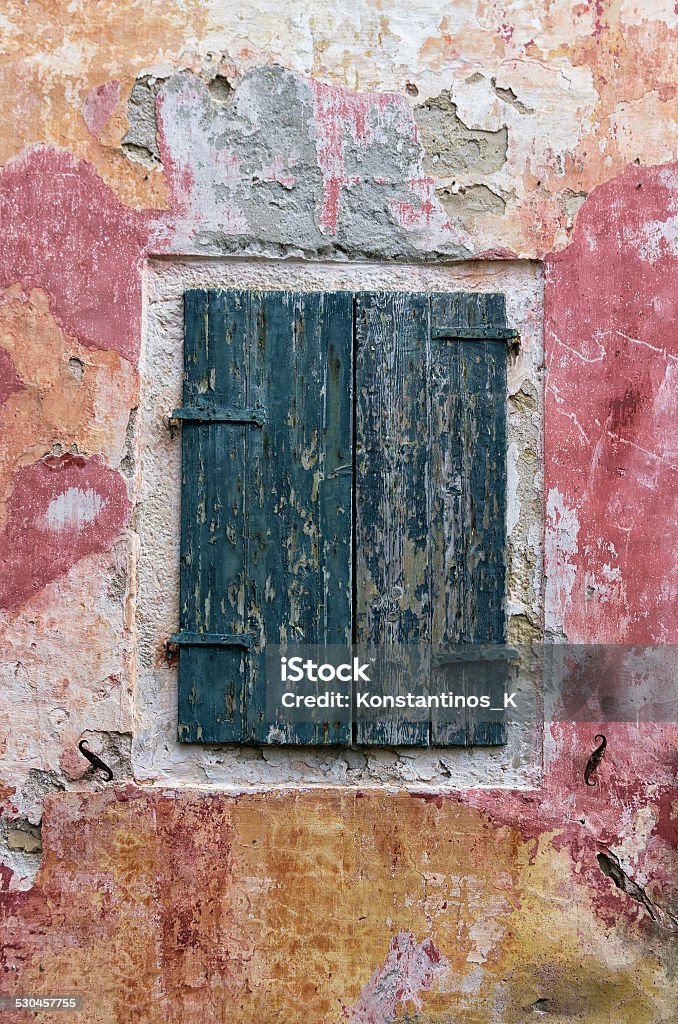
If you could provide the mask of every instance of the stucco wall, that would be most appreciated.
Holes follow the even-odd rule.
[[[213,753],[182,766],[167,739],[173,696],[149,599],[153,564],[172,601],[175,541],[153,517],[153,475],[144,472],[144,451],[152,441],[172,449],[155,405],[149,328],[176,340],[176,309],[157,300],[159,281],[186,265],[227,280],[302,265],[308,280],[387,275],[505,282],[524,333],[511,390],[514,468],[511,608],[514,638],[557,637],[576,642],[676,643],[676,209],[676,15],[665,0],[528,3],[355,3],[347,14],[331,4],[120,3],[4,3],[3,120],[0,135],[0,508],[3,689],[0,700],[3,992],[85,992],[87,1021],[522,1021],[542,1012],[560,1020],[669,1022],[675,1019],[676,847],[675,726],[605,724],[609,747],[593,789],[582,784],[597,725],[549,725],[499,780],[458,765],[410,765],[395,751],[370,770],[359,751],[331,763],[312,757],[281,768],[256,753]],[[82,736],[112,765],[114,783],[101,782],[76,750]]]

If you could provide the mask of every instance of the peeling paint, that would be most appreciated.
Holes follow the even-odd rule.
[[[452,798],[426,801],[389,793],[291,793],[228,797],[223,795],[119,786],[100,794],[69,794],[48,800],[42,838],[45,854],[34,888],[4,895],[3,961],[20,969],[8,973],[8,985],[59,984],[91,1001],[94,997],[82,970],[83,957],[97,977],[96,1010],[102,1020],[144,1018],[150,1021],[303,1019],[385,1023],[416,1015],[422,1019],[522,1019],[523,1007],[548,999],[549,1011],[571,1021],[584,1014],[594,1024],[616,1019],[656,1024],[673,1004],[672,955],[665,934],[656,930],[644,906],[615,887],[599,867],[596,836],[580,828],[581,842],[574,861],[535,815],[536,841],[488,810],[475,810]],[[30,938],[11,931],[17,918],[30,923]],[[579,969],[576,991],[572,989],[572,963]],[[521,804],[507,794],[513,816]],[[639,911],[620,912],[622,899]]]
[[[378,968],[362,991],[359,998],[347,1015],[352,1024],[388,1024],[395,1020],[399,1004],[406,1008],[408,1003],[416,1010],[421,1010],[422,1004],[420,993],[429,990],[438,975],[444,975],[450,964],[440,953],[430,938],[418,943],[412,934],[400,932],[391,941],[388,954],[382,966]]]
[[[51,500],[48,506],[41,525],[54,532],[70,529],[82,529],[83,526],[96,520],[106,503],[99,493],[89,488],[85,490],[71,487]]]
[[[119,203],[91,166],[66,153],[44,147],[37,147],[8,164],[0,172],[0,216],[5,227],[0,245],[0,286],[5,287],[20,283],[24,289],[40,288],[49,294],[51,307],[65,331],[78,337],[85,345],[114,350],[133,360],[138,353],[140,325],[140,272],[142,256],[153,235],[154,215],[137,213]]]
[[[91,89],[88,93],[83,104],[83,117],[90,132],[95,136],[99,136],[111,117],[120,99],[121,89],[119,80],[112,80]]]

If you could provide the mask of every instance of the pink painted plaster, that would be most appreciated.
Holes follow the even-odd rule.
[[[52,309],[65,331],[87,345],[112,350],[133,361],[138,359],[141,330],[141,265],[152,240],[158,238],[159,216],[155,211],[139,212],[121,204],[89,164],[68,153],[41,146],[25,152],[0,170],[0,287],[21,283],[25,289],[39,287],[49,294]]]
[[[131,509],[124,478],[121,474],[103,465],[100,461],[72,455],[45,458],[18,471],[7,507],[7,522],[0,541],[0,607],[15,608],[46,585],[65,573],[75,562],[89,554],[108,550],[128,521]]]
[[[120,99],[121,89],[119,80],[111,80],[89,90],[83,104],[83,117],[89,131],[95,136],[99,135],[110,119]]]
[[[547,259],[545,301],[545,340],[547,371],[545,449],[547,532],[548,619],[574,642],[677,642],[676,609],[678,601],[678,536],[673,526],[678,515],[678,461],[677,434],[678,336],[674,328],[678,317],[678,164],[647,168],[634,167],[594,191],[580,211],[573,244]]]

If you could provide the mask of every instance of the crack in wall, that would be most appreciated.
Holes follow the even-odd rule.
[[[502,101],[515,107],[518,112],[522,114],[534,114],[534,108],[529,107],[518,98],[512,88],[497,86],[495,77],[491,79],[491,85],[494,92]]]
[[[635,901],[644,907],[651,919],[661,927],[673,932],[678,931],[678,918],[654,902],[647,894],[644,888],[632,879],[623,868],[619,860],[610,850],[597,854],[597,862],[604,875],[612,880],[615,886]]]

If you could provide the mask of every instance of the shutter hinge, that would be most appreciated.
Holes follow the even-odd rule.
[[[183,422],[206,423],[230,423],[236,425],[246,425],[261,428],[265,422],[265,410],[261,408],[252,409],[223,406],[212,406],[208,407],[180,407],[174,410],[168,418],[168,424],[171,431]]]
[[[519,339],[519,332],[513,328],[492,326],[484,327],[463,327],[442,326],[436,327],[434,323],[431,328],[431,338],[438,340],[503,340],[516,344]]]
[[[240,647],[249,650],[253,649],[256,640],[250,633],[236,634],[224,634],[202,633],[186,631],[182,631],[171,636],[167,643],[168,649],[173,645],[178,647],[189,646]]]

